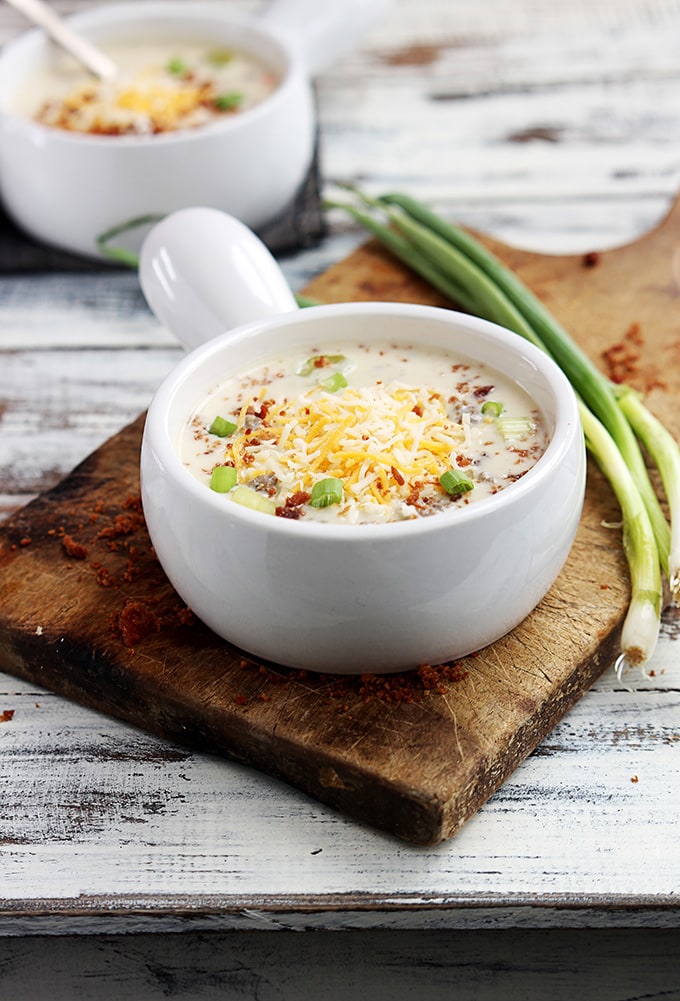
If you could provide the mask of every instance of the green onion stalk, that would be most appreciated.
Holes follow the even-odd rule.
[[[623,514],[623,540],[631,577],[631,600],[623,627],[618,672],[628,665],[642,665],[651,657],[658,635],[662,601],[661,572],[668,576],[673,601],[680,603],[680,449],[671,435],[645,407],[638,393],[615,385],[602,374],[522,281],[470,234],[442,219],[421,203],[401,193],[370,198],[352,186],[344,186],[359,199],[359,205],[328,200],[325,206],[343,210],[383,243],[386,248],[448,298],[470,313],[479,315],[515,331],[550,355],[566,374],[578,396],[586,446],[614,490]],[[668,524],[647,471],[640,443],[657,464],[667,497],[672,529]]]

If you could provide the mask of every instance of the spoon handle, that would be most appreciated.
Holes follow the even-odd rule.
[[[76,34],[62,18],[48,5],[41,0],[6,0],[10,5],[23,14],[34,24],[44,29],[50,37],[72,55],[94,75],[103,80],[113,80],[117,74],[117,67],[108,57],[84,38]]]

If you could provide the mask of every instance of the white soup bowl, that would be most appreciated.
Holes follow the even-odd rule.
[[[143,246],[140,275],[144,292],[157,315],[186,343],[209,339],[186,356],[160,386],[147,413],[141,457],[142,504],[155,551],[173,586],[201,620],[215,632],[248,653],[284,665],[337,674],[390,672],[454,660],[488,645],[516,627],[548,592],[568,556],[579,521],[585,489],[585,448],[576,399],[567,379],[547,356],[515,334],[483,320],[441,308],[384,302],[347,303],[299,309],[273,259],[249,231],[221,213],[195,208],[168,218],[152,232]],[[378,525],[330,524],[268,516],[228,502],[197,480],[179,460],[178,439],[184,422],[217,381],[280,354],[282,347],[305,353],[339,341],[354,344],[387,337],[395,343],[446,349],[502,371],[526,390],[543,414],[551,440],[544,454],[524,476],[493,497],[427,517]],[[213,337],[221,314],[224,333]],[[235,316],[242,325],[228,330]]]
[[[161,216],[191,205],[209,205],[231,213],[255,230],[264,227],[287,209],[304,184],[313,160],[317,129],[312,78],[354,44],[387,4],[381,0],[275,0],[257,17],[237,19],[225,3],[151,0],[93,7],[69,18],[72,27],[96,45],[122,44],[129,40],[176,43],[178,39],[203,40],[209,45],[230,47],[258,58],[279,81],[272,94],[256,106],[211,125],[154,135],[88,135],[48,127],[16,112],[16,96],[40,72],[64,57],[41,29],[30,30],[6,45],[0,54],[0,197],[15,222],[32,237],[80,255],[101,258],[100,239],[109,231],[148,216]]]

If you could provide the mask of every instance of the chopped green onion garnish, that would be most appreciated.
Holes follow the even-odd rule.
[[[184,60],[178,57],[173,57],[168,62],[166,67],[169,73],[179,76],[187,72],[188,66]]]
[[[329,355],[317,354],[308,358],[297,367],[296,374],[304,377],[309,375],[316,369],[321,368],[327,365],[337,364],[345,360],[345,356],[340,354]]]
[[[245,507],[267,514],[275,515],[276,507],[274,502],[259,492],[241,484],[233,489],[230,493],[230,498],[237,503]]]
[[[234,467],[221,465],[213,468],[210,481],[210,488],[216,492],[225,493],[229,491],[235,486],[237,479],[236,469]]]
[[[451,468],[439,478],[440,485],[450,496],[456,496],[462,493],[471,491],[474,485],[473,482],[458,470]]]
[[[221,437],[225,437],[233,433],[237,428],[238,425],[220,416],[216,416],[208,429],[209,433]]]
[[[493,417],[500,417],[503,411],[503,405],[500,401],[488,400],[481,406],[481,413]]]
[[[347,387],[348,383],[346,379],[342,373],[336,372],[320,382],[320,386],[332,393],[338,391],[339,389]]]
[[[244,99],[243,94],[236,92],[219,95],[214,99],[214,106],[221,111],[226,111],[234,109],[240,106]]]
[[[339,478],[329,477],[316,482],[312,488],[310,502],[311,506],[318,508],[325,507],[342,502],[343,494],[343,484]]]
[[[234,59],[234,55],[233,51],[227,48],[216,48],[209,51],[206,55],[206,59],[211,65],[216,67],[225,65]]]
[[[529,417],[500,417],[495,421],[504,441],[510,441],[525,438],[535,430],[536,426],[534,420]]]

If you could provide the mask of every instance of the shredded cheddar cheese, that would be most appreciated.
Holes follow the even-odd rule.
[[[463,425],[450,421],[444,401],[438,393],[394,383],[386,387],[347,388],[337,393],[330,393],[317,386],[295,399],[271,408],[260,427],[250,430],[246,428],[248,411],[254,402],[252,398],[242,406],[238,419],[239,430],[226,448],[243,482],[247,483],[265,474],[273,474],[292,491],[310,491],[315,482],[324,477],[334,477],[341,480],[348,499],[362,506],[394,504],[396,495],[405,501],[413,489],[414,481],[434,481],[450,466],[452,454],[464,446],[466,434]]]

